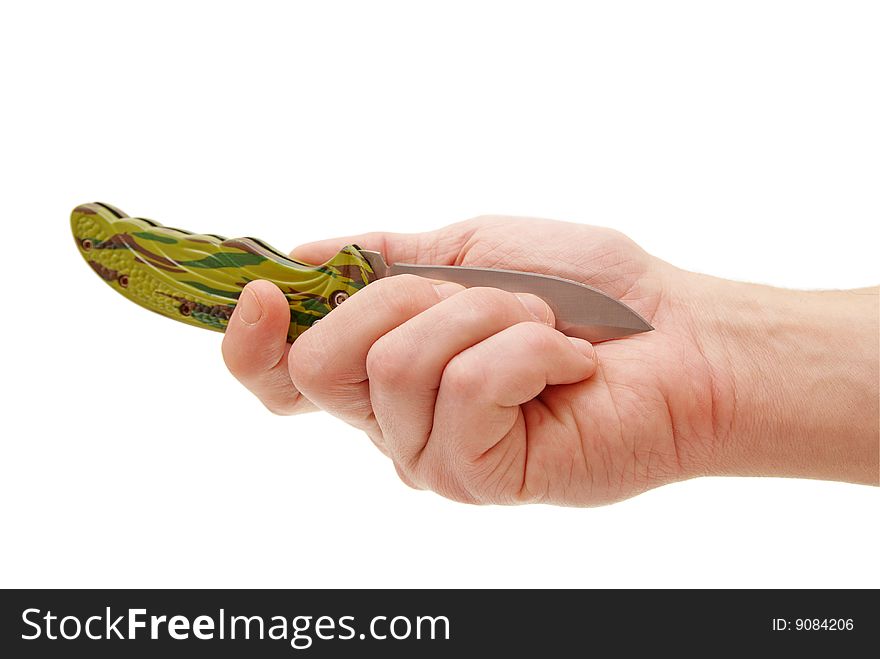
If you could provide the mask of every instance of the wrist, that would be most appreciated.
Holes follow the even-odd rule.
[[[688,274],[687,303],[695,336],[712,374],[713,398],[713,425],[708,471],[716,475],[757,475],[806,477],[872,483],[878,480],[878,289],[851,291],[794,291]]]

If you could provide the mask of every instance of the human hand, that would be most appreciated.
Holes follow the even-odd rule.
[[[825,305],[830,315],[869,315],[877,295],[856,296],[855,300],[817,299],[808,320],[820,329],[805,335],[783,291],[719,280],[681,271],[645,253],[625,236],[607,229],[534,219],[485,217],[422,234],[370,234],[315,243],[296,249],[293,256],[307,262],[324,262],[349,242],[383,253],[389,262],[470,265],[552,274],[589,284],[627,303],[657,328],[652,332],[592,346],[554,331],[552,313],[543,301],[491,289],[469,289],[410,276],[382,279],[359,292],[288,346],[285,342],[289,311],[282,293],[266,281],[248,284],[224,338],[224,356],[231,371],[275,412],[290,413],[319,407],[363,430],[393,460],[403,481],[461,501],[484,503],[540,502],[573,505],[596,505],[622,499],[663,483],[706,474],[772,474],[828,477],[871,482],[877,459],[870,450],[871,431],[861,427],[829,446],[820,438],[795,445],[788,432],[816,435],[822,419],[799,409],[797,386],[786,385],[768,395],[766,369],[781,357],[797,359],[785,345],[823,344],[829,327],[818,307]],[[860,399],[876,420],[877,397],[863,387],[872,369],[848,359],[838,382],[846,395]],[[844,443],[855,452],[840,460]]]

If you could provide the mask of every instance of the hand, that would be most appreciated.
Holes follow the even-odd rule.
[[[224,338],[224,356],[231,371],[276,413],[293,413],[317,406],[361,429],[392,459],[402,480],[415,487],[429,488],[455,500],[484,503],[543,502],[570,505],[596,505],[622,499],[658,485],[703,474],[768,473],[839,478],[871,482],[877,472],[870,425],[858,426],[839,442],[804,441],[793,449],[793,411],[805,425],[820,414],[800,411],[798,386],[786,386],[767,396],[767,370],[786,349],[774,322],[790,325],[790,345],[799,340],[793,360],[809,341],[825,343],[818,299],[810,319],[820,327],[815,337],[805,337],[782,292],[685,273],[647,254],[627,238],[611,230],[543,220],[486,217],[420,235],[373,234],[324,241],[299,248],[293,256],[307,262],[324,262],[349,242],[383,253],[388,261],[494,267],[556,275],[590,284],[627,303],[656,327],[655,331],[593,346],[554,331],[552,312],[540,299],[489,289],[468,289],[411,276],[392,277],[371,284],[302,335],[291,348],[284,342],[289,313],[282,293],[266,281],[248,284]],[[871,367],[849,361],[837,381],[843,395],[865,402],[867,423],[877,418],[876,374],[871,403]],[[822,299],[830,314],[868,316],[877,295],[867,294],[855,301]],[[870,350],[870,323],[857,336]],[[847,460],[839,460],[843,444],[851,451]]]

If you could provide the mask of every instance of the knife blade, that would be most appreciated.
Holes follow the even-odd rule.
[[[291,318],[288,336],[290,342],[348,298],[379,278],[405,273],[472,286],[490,286],[514,292],[532,293],[544,299],[554,311],[560,332],[596,342],[652,330],[651,325],[627,305],[586,284],[548,275],[479,267],[386,263],[382,254],[349,245],[324,264],[314,265],[299,262],[256,238],[227,239],[215,234],[199,234],[168,227],[148,219],[130,217],[112,205],[98,202],[76,206],[71,215],[71,227],[79,251],[91,268],[116,291],[145,308],[187,324],[224,332],[244,285],[256,279],[267,279],[280,288],[290,304]]]
[[[516,293],[531,293],[545,300],[553,311],[556,318],[556,327],[565,334],[595,342],[618,338],[653,330],[652,326],[636,312],[626,305],[589,285],[554,276],[512,270],[464,266],[451,266],[396,263],[387,265],[381,253],[361,249],[361,253],[369,261],[373,270],[379,277],[409,274],[457,283],[467,287],[492,287]]]

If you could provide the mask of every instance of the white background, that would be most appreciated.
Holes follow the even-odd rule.
[[[253,234],[281,247],[348,232],[428,229],[486,212],[550,217],[618,227],[651,252],[680,266],[723,276],[794,287],[850,287],[877,284],[880,199],[880,12],[876,3],[838,2],[445,2],[155,2],[4,3],[0,16],[0,185],[3,191],[2,450],[0,488],[0,586],[277,586],[878,586],[878,490],[854,485],[768,479],[704,479],[668,486],[611,507],[592,509],[469,507],[406,488],[366,438],[326,415],[274,418],[227,374],[220,356],[220,335],[175,324],[123,300],[89,271],[69,238],[68,213],[76,204],[99,199],[172,226],[227,235]]]

